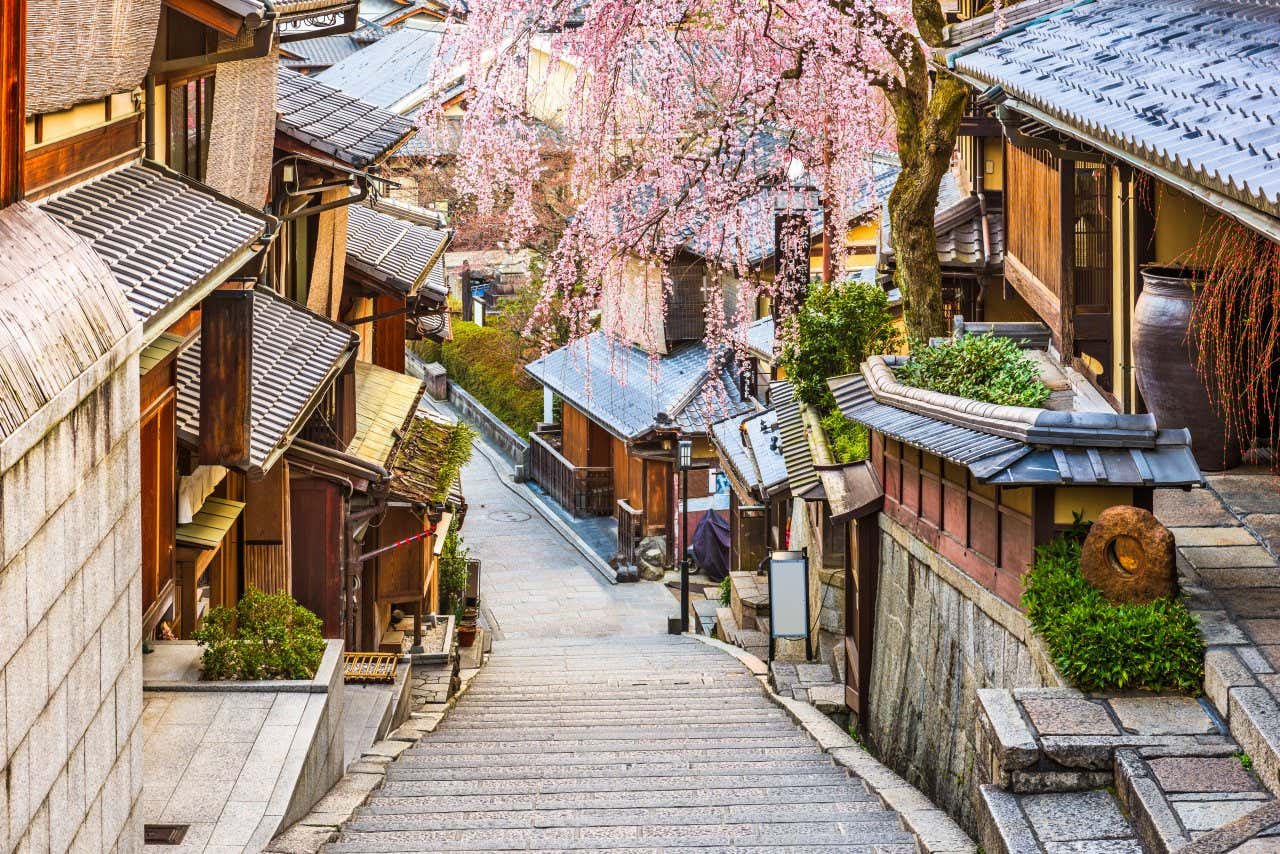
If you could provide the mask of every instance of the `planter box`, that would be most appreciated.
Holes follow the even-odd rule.
[[[188,640],[162,641],[153,642],[153,651],[143,657],[143,691],[152,691],[308,693],[328,693],[334,684],[342,684],[342,668],[343,640],[329,639],[326,643],[326,650],[314,677],[308,680],[206,680],[202,678],[201,660],[203,649],[197,642]]]

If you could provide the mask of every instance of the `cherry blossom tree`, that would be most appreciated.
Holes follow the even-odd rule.
[[[537,186],[545,176],[536,118],[554,125],[569,154],[568,181],[575,212],[548,258],[541,305],[529,327],[536,334],[553,302],[564,312],[574,338],[591,331],[594,313],[613,301],[638,258],[652,274],[654,298],[664,300],[671,287],[663,263],[691,240],[716,248],[722,274],[741,278],[745,292],[733,311],[717,298],[708,299],[707,336],[712,358],[738,347],[757,288],[780,304],[795,303],[770,280],[756,281],[746,261],[754,244],[773,241],[773,207],[806,198],[803,184],[819,189],[829,247],[843,245],[840,226],[869,191],[870,154],[896,148],[903,170],[888,202],[899,278],[912,335],[924,337],[945,333],[933,221],[938,186],[949,164],[965,99],[965,86],[944,71],[931,70],[927,50],[941,41],[944,16],[937,0],[468,0],[466,22],[449,35],[457,68],[465,69],[469,88],[455,169],[456,188],[471,199],[480,218],[502,213],[515,239],[523,239],[538,227]],[[442,116],[426,114],[422,121],[426,134]]]

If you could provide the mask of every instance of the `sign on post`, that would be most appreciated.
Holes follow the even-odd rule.
[[[774,651],[774,641],[779,638],[790,639],[806,638],[806,658],[811,657],[809,635],[810,620],[808,582],[808,562],[807,551],[773,551],[770,557],[769,584],[770,600],[770,659]]]

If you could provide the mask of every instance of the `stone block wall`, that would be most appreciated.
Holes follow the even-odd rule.
[[[870,696],[870,720],[864,730],[878,758],[924,792],[972,835],[976,831],[975,808],[977,792],[976,753],[977,691],[984,688],[1056,687],[1063,683],[1030,634],[1023,614],[972,580],[892,519],[881,513],[881,550]]]
[[[138,805],[143,776],[142,737],[141,583],[138,343],[136,332],[109,353],[96,386],[81,376],[81,394],[54,400],[4,441],[0,496],[0,854],[16,850],[141,851],[142,835]]]

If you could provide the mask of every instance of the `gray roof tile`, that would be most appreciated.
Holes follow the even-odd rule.
[[[1097,0],[1070,6],[1029,26],[951,53],[947,60],[958,70],[988,83],[997,83],[1010,94],[1090,138],[1096,138],[1258,209],[1280,216],[1280,99],[1280,6],[1268,0]]]
[[[355,98],[321,82],[315,77],[304,76],[285,68],[278,70],[277,128],[280,132],[345,164],[358,168],[364,168],[378,161],[414,132],[415,127],[412,121]]]
[[[746,329],[746,344],[750,352],[771,362],[774,357],[775,343],[775,322],[771,314],[750,323]]]
[[[396,30],[377,42],[335,64],[318,75],[318,80],[363,101],[386,109],[430,83],[435,75],[444,72],[449,58],[439,56],[444,34],[436,29],[406,26]]]
[[[254,290],[251,395],[251,469],[264,470],[283,449],[280,443],[298,429],[308,416],[319,393],[328,385],[345,362],[357,337],[352,330],[295,304],[267,289]],[[189,443],[198,442],[199,427],[201,341],[199,335],[178,357],[177,425],[179,436]]]
[[[777,422],[790,491],[795,496],[802,496],[821,484],[814,465],[812,452],[801,412],[801,401],[796,397],[792,385],[784,380],[770,384],[770,402],[777,414]]]
[[[1074,445],[1049,447],[968,428],[878,402],[860,373],[828,380],[839,410],[847,417],[889,437],[966,467],[982,482],[1014,486],[1049,485],[1179,486],[1201,484],[1201,475],[1191,453],[1189,434],[1184,430],[1162,430],[1157,433],[1152,446],[1125,448],[1101,444],[1096,447],[1079,442]]]
[[[157,164],[144,161],[98,176],[40,203],[43,210],[90,243],[107,264],[138,318],[145,324],[200,287],[214,287],[235,270],[227,264],[245,253],[264,233],[269,223],[264,215]]]
[[[728,400],[716,400],[709,388],[706,347],[700,343],[683,346],[656,361],[639,348],[617,342],[598,330],[579,341],[558,349],[525,366],[530,375],[623,440],[635,439],[657,428],[699,434],[707,433],[707,423],[724,418],[750,405],[740,400],[731,382],[725,383]]]
[[[347,247],[347,265],[402,293],[409,294],[424,288],[443,301],[448,292],[444,274],[443,254],[452,236],[449,230],[426,224],[429,211],[419,209],[416,217],[413,210],[380,201],[373,206],[353,205],[348,208]]]

